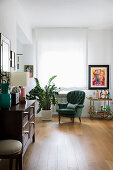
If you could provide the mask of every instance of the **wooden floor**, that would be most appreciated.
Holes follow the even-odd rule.
[[[24,165],[24,170],[113,170],[113,120],[91,120],[87,118],[82,118],[82,123],[80,124],[78,119],[75,119],[75,124],[71,123],[70,119],[66,118],[61,118],[61,125],[58,124],[58,117],[54,117],[52,121],[42,121],[37,118],[36,121],[36,141],[33,145],[32,143],[29,148],[25,154],[23,163]],[[5,166],[1,167],[0,165],[0,170],[7,170],[6,165],[6,163],[1,163]]]
[[[42,121],[36,118],[36,142],[33,144],[31,144],[24,157],[24,170],[113,170],[113,120],[91,120],[87,118],[82,118],[82,124],[79,123],[78,119],[75,119],[75,124],[71,123],[70,119],[65,118],[61,118],[61,125],[58,124],[58,118],[54,117],[52,121]]]

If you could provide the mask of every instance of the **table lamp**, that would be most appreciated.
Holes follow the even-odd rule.
[[[19,87],[20,86],[21,87],[20,102],[21,102],[24,97],[25,100],[25,88],[23,87],[27,86],[28,82],[29,72],[12,72],[11,75],[11,86],[18,86]]]

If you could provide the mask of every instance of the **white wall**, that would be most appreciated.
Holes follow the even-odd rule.
[[[26,36],[28,40],[28,43],[31,43],[32,41],[32,35],[31,28],[29,23],[29,19],[26,16],[24,10],[19,3],[18,0],[1,0],[0,3],[0,33],[1,33],[8,38],[11,42],[11,50],[15,51],[16,53],[16,25],[18,24],[21,28]]]
[[[28,16],[27,16],[25,11],[18,1],[19,0],[16,0],[16,23],[20,28],[23,33],[22,36],[20,35],[18,36],[21,36],[22,41],[23,39],[22,40],[23,36],[24,33],[24,38],[25,36],[24,41],[25,39],[24,43],[25,44],[31,44],[32,42],[32,30],[29,20]]]
[[[16,5],[15,0],[9,0],[11,1],[6,0],[2,1],[4,0],[0,1],[0,33],[1,33],[8,38],[11,42],[11,49],[15,51],[16,47],[16,24],[15,5]]]
[[[113,30],[89,30],[88,33],[88,65],[110,65],[109,75],[110,75],[109,83],[111,95],[113,98],[113,77],[113,60]],[[85,102],[84,115],[87,116],[88,116],[89,102],[86,98]],[[94,93],[93,92],[92,90],[87,90],[86,93],[87,96],[89,96]]]
[[[17,69],[17,65],[16,66],[16,71],[21,72],[23,72],[24,71],[23,66],[23,45],[17,38],[17,45],[16,43],[17,47],[17,51],[16,60],[16,64],[20,64],[19,65],[19,69]],[[18,60],[18,58],[19,58],[19,59]]]
[[[113,61],[113,31],[112,29],[106,30],[98,30],[94,29],[96,30],[91,29],[93,30],[88,30],[88,44],[87,49],[88,61],[88,65],[100,65],[98,64],[102,65],[106,64],[110,65],[110,87],[111,95],[113,98],[113,63],[112,65]],[[89,102],[86,98],[85,102],[85,106],[83,110],[83,115],[81,115],[85,117],[90,115],[88,113],[89,107]],[[94,91],[86,89],[85,92],[86,92],[86,96],[88,97],[92,95]],[[38,42],[38,38],[37,36],[37,40]],[[37,48],[36,50],[38,50]],[[88,76],[88,73],[87,74]],[[87,81],[88,83],[88,80]]]
[[[36,70],[35,72],[36,68],[36,62],[34,54],[34,46],[32,45],[24,45],[23,50],[23,67],[24,69],[24,65],[33,65],[34,67],[34,74],[33,78],[29,78],[29,83],[27,88],[26,89],[27,94],[35,85],[34,77],[36,77]]]
[[[24,69],[24,65],[33,65],[34,67],[34,71],[33,78],[29,78],[29,84],[27,88],[26,89],[26,93],[27,93],[36,85],[35,82],[34,77],[38,76],[36,75],[37,71],[37,66],[36,62],[37,64],[36,59],[37,61],[36,56],[37,56],[36,53],[36,34],[35,30],[32,34],[33,42],[30,46],[30,44],[28,45],[24,45],[23,48],[23,67]]]
[[[113,47],[112,49],[113,41],[113,30],[89,30],[88,33],[88,64],[111,64],[111,60],[113,53]]]

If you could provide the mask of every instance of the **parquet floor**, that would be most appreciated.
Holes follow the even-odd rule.
[[[78,119],[75,119],[75,124],[71,123],[70,119],[66,118],[61,118],[61,125],[58,124],[58,118],[54,116],[52,121],[42,121],[38,118],[36,118],[36,142],[33,144],[31,144],[24,156],[23,165],[23,170],[113,170],[113,120],[108,121],[106,120],[91,120],[87,118],[82,118],[82,123],[80,124]],[[0,170],[7,170],[8,163],[0,161]]]
[[[82,123],[80,124],[78,119],[75,119],[75,124],[71,123],[70,119],[66,118],[61,118],[61,125],[59,126],[57,117],[54,117],[52,121],[42,121],[37,118],[36,121],[36,142],[33,144],[31,144],[24,157],[24,170],[113,170],[113,120],[108,121],[106,120],[91,120],[87,118],[82,118]]]

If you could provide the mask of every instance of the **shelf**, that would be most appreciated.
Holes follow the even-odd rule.
[[[90,100],[90,105],[89,110],[90,118],[96,118],[107,119],[108,120],[113,118],[113,113],[110,109],[109,111],[109,103],[112,102],[113,102],[113,100],[111,99],[99,99],[90,97],[86,99]],[[104,110],[100,111],[101,110],[95,111],[95,102],[93,101],[104,101]],[[106,106],[106,100],[108,103],[108,107],[107,105],[108,109],[107,110]]]
[[[112,99],[99,99],[95,98],[89,97],[86,99],[93,101],[112,101]]]

